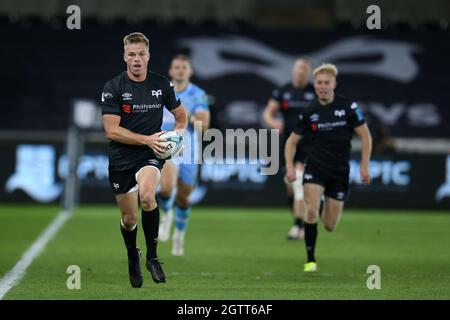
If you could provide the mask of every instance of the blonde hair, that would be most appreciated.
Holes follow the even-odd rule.
[[[322,65],[316,68],[313,72],[313,75],[315,78],[317,74],[322,73],[328,73],[332,75],[336,78],[338,73],[337,67],[333,64],[329,63],[323,63]]]
[[[125,36],[123,39],[124,46],[125,46],[132,43],[145,43],[148,49],[149,47],[149,41],[148,39],[143,33],[139,32],[134,32]]]

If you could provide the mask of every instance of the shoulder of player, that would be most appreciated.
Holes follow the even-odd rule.
[[[317,100],[317,98],[314,98],[302,112],[301,114],[304,116],[308,116],[316,112],[320,106]]]
[[[151,82],[155,82],[159,84],[168,85],[166,84],[171,84],[171,81],[165,76],[159,74],[152,71],[148,71],[147,78],[148,81]]]
[[[333,104],[337,107],[343,107],[348,108],[350,109],[355,102],[355,101],[344,96],[340,95],[336,95]]]
[[[309,103],[305,109],[305,111],[308,110],[314,110],[321,106],[320,105],[318,101],[317,97],[314,97]]]
[[[119,83],[125,79],[127,78],[126,71],[124,71],[114,77],[106,83]]]
[[[105,90],[108,90],[113,91],[112,94],[117,93],[120,91],[120,88],[126,78],[125,73],[126,75],[126,72],[122,72],[110,80],[106,82],[104,86]]]
[[[191,82],[190,85],[189,91],[194,95],[198,96],[202,96],[206,95],[206,92],[201,88],[197,85]]]
[[[304,90],[306,91],[310,91],[315,92],[315,90],[314,86],[310,81],[305,88]]]
[[[288,82],[274,89],[277,90],[281,93],[283,92],[290,91],[293,89],[293,86],[291,82]]]
[[[283,90],[281,91],[284,92],[288,92],[292,94],[311,94],[311,93],[315,95],[315,91],[314,86],[310,83],[303,87],[294,87],[294,85],[292,83],[292,82],[285,85]]]

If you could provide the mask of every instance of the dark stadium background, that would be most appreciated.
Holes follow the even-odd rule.
[[[213,128],[264,128],[261,113],[273,88],[289,80],[291,63],[296,56],[309,55],[316,66],[324,61],[336,63],[340,71],[337,91],[358,101],[362,106],[374,137],[384,129],[397,148],[373,153],[374,184],[369,187],[360,185],[353,174],[351,196],[347,206],[397,208],[450,209],[450,161],[448,155],[450,140],[449,118],[450,48],[448,21],[450,9],[447,1],[433,1],[433,6],[417,1],[380,1],[382,30],[370,30],[366,28],[368,1],[197,1],[134,1],[128,2],[98,1],[3,1],[0,7],[0,33],[2,45],[0,64],[3,107],[0,119],[0,147],[1,151],[0,202],[56,202],[61,201],[66,132],[70,121],[71,107],[76,99],[98,101],[104,83],[125,68],[122,58],[122,36],[133,31],[141,31],[148,35],[151,43],[150,69],[166,75],[171,57],[177,53],[186,53],[192,58],[196,74],[192,80],[205,89],[210,96]],[[230,205],[251,205],[278,206],[285,204],[284,187],[280,176],[258,177],[258,166],[227,166],[202,168],[194,202],[205,205]],[[99,128],[95,139],[87,140],[81,172],[81,203],[111,203],[112,199],[106,179],[106,143]],[[73,3],[79,5],[81,10],[81,30],[67,30],[66,25],[66,8]],[[52,194],[41,194],[45,188],[54,189]],[[42,151],[42,144],[50,148]]]
[[[261,300],[274,305],[273,319],[286,309],[291,315],[335,309],[346,304],[334,304],[332,308],[311,308],[295,301],[286,308],[272,300],[385,299],[449,299],[450,193],[450,28],[450,2],[446,0],[419,1],[313,0],[146,0],[113,1],[101,0],[1,0],[0,5],[0,86],[1,90],[0,147],[0,300],[37,299],[107,299],[186,300],[139,309],[165,311],[168,318],[183,304],[194,305],[192,300],[208,300],[228,304],[225,300]],[[337,92],[353,99],[361,106],[373,136],[374,146],[370,167],[374,182],[369,186],[360,183],[358,168],[360,142],[354,138],[350,177],[350,193],[338,229],[332,233],[325,232],[320,221],[317,254],[320,266],[317,273],[302,272],[305,258],[304,241],[286,241],[286,232],[293,222],[287,203],[282,169],[274,176],[260,175],[261,166],[253,164],[201,165],[198,184],[192,197],[193,207],[184,257],[170,255],[171,241],[158,243],[158,255],[163,261],[168,280],[165,285],[154,285],[146,271],[143,288],[131,289],[127,276],[127,262],[119,229],[119,212],[107,181],[107,144],[98,107],[104,83],[125,69],[122,38],[134,30],[144,32],[150,40],[150,70],[166,75],[172,57],[178,53],[188,54],[196,73],[192,80],[208,92],[212,119],[211,127],[223,132],[227,129],[265,129],[261,114],[273,89],[290,80],[292,62],[299,56],[309,56],[315,67],[324,62],[334,62],[339,70]],[[366,28],[367,7],[374,4],[381,8],[381,31]],[[70,5],[78,5],[81,11],[81,29],[69,30],[66,25]],[[81,270],[81,290],[70,289],[68,268],[75,266]],[[381,289],[369,288],[370,270],[374,266],[381,270]],[[138,247],[145,248],[143,233],[139,230]]]

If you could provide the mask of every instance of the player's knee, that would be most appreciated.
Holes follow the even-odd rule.
[[[154,195],[148,192],[143,192],[140,196],[140,200],[142,208],[146,211],[149,211],[154,209],[157,205]]]
[[[185,208],[189,207],[189,197],[187,195],[183,194],[184,195],[178,195],[176,199],[176,202],[177,206]]]
[[[132,213],[122,212],[122,224],[124,228],[128,230],[129,229],[133,228],[137,223],[137,213]]]
[[[318,208],[317,208],[313,206],[309,206],[307,207],[306,218],[306,222],[309,223],[316,223],[318,218]]]
[[[165,187],[161,186],[160,191],[160,195],[165,198],[169,198],[170,197],[172,192],[171,188],[167,187]]]
[[[336,224],[332,223],[325,223],[324,226],[326,231],[331,232],[335,230],[336,228]]]
[[[317,216],[318,214],[318,208],[316,206],[312,206],[308,205],[307,208],[307,214],[310,216]]]

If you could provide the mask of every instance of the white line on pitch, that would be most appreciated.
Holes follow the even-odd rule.
[[[46,229],[30,247],[23,254],[20,260],[16,264],[4,277],[0,279],[0,301],[11,288],[18,284],[25,274],[27,269],[31,264],[40,254],[48,243],[71,216],[73,212],[61,211]]]

